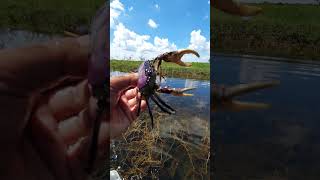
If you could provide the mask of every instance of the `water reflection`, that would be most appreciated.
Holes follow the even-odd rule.
[[[320,135],[319,131],[320,125],[320,117],[318,92],[320,92],[319,76],[320,74],[320,66],[315,64],[298,64],[282,62],[266,61],[260,60],[242,59],[234,57],[223,57],[217,56],[211,68],[211,72],[215,72],[215,80],[220,84],[229,84],[248,83],[253,81],[272,80],[280,80],[281,84],[276,87],[250,94],[240,98],[240,100],[249,101],[260,101],[269,103],[273,106],[269,109],[260,111],[250,111],[234,113],[226,112],[218,112],[214,114],[215,125],[213,134],[215,138],[216,158],[216,173],[215,175],[217,179],[277,179],[318,179],[318,173],[320,169]]]

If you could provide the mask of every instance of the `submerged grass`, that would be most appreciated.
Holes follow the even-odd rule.
[[[188,125],[180,124],[176,121],[166,122],[165,115],[159,113],[155,113],[155,125],[154,129],[151,129],[150,124],[144,120],[149,120],[148,114],[143,114],[139,120],[135,121],[129,129],[121,138],[116,141],[115,146],[111,147],[110,151],[117,155],[117,160],[111,162],[111,168],[116,170],[119,166],[121,167],[118,171],[124,179],[208,179],[209,177],[210,141],[209,124],[204,122],[196,124],[204,130],[204,136],[200,137],[193,137],[188,130]],[[198,145],[194,144],[196,138],[198,138]],[[172,125],[166,126],[167,123],[171,123]],[[184,131],[177,127],[183,127]]]
[[[164,75],[168,77],[183,78],[194,79],[205,80],[209,80],[210,76],[210,65],[209,63],[205,63],[193,62],[191,67],[182,67],[178,65],[171,63],[162,63],[162,68]],[[135,71],[140,65],[143,61],[118,60],[111,60],[110,66],[112,71],[131,72]]]
[[[246,54],[283,57],[305,59],[320,60],[320,25],[318,21],[320,17],[320,6],[316,5],[304,5],[274,4],[265,3],[261,4],[253,4],[263,9],[263,13],[253,18],[248,21],[236,16],[229,15],[213,8],[211,14],[211,43],[213,43],[213,51],[215,52],[241,54]]]
[[[102,5],[105,0],[69,0],[65,1],[61,0],[1,0],[0,5],[0,28],[6,28],[27,30],[35,32],[50,33],[62,33],[66,29],[73,29],[81,25],[88,26],[97,9]]]

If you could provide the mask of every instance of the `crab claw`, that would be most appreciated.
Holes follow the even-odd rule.
[[[245,5],[241,4],[236,0],[214,0],[212,4],[212,6],[225,12],[230,14],[242,16],[253,16],[257,15],[262,12],[262,9],[260,7]]]
[[[179,96],[193,96],[193,94],[186,93],[184,92],[189,91],[197,88],[193,87],[185,88],[171,88],[165,87],[163,88],[159,88],[157,91],[161,93],[172,94],[170,95]]]
[[[200,57],[199,53],[193,50],[189,49],[183,49],[185,50],[175,51],[169,52],[162,55],[161,59],[162,59],[167,62],[170,62],[175,63],[181,66],[185,66],[190,67],[191,65],[191,63],[186,63],[181,60],[184,55],[187,54],[193,54],[199,58]]]
[[[269,82],[256,82],[248,84],[242,84],[231,87],[226,88],[224,87],[217,88],[216,86],[212,86],[212,92],[213,102],[211,106],[212,111],[218,111],[219,109],[223,110],[236,111],[253,110],[266,109],[270,107],[270,105],[268,104],[262,103],[248,102],[244,102],[233,100],[235,97],[247,94],[247,93],[254,92],[258,90],[272,87],[280,84],[280,81],[271,81]]]

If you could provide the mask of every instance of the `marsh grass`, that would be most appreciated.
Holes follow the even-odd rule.
[[[62,33],[66,29],[73,29],[81,25],[89,26],[90,22],[96,11],[106,0],[69,0],[65,1],[61,0],[1,0],[0,5],[0,28],[6,28],[24,30],[28,30],[33,32],[50,33]]]
[[[239,54],[246,54],[283,57],[305,59],[320,60],[320,25],[318,22],[320,18],[320,5],[299,5],[277,4],[271,4],[266,3],[262,4],[254,4],[263,8],[263,13],[247,21],[239,17],[229,15],[215,9],[212,9],[211,14],[211,31],[212,33],[211,40],[213,44],[213,51],[215,52]]]
[[[203,136],[197,136],[192,134],[189,130],[190,125],[186,122],[168,120],[165,116],[169,116],[161,113],[154,113],[155,117],[155,126],[152,130],[149,123],[149,117],[147,113],[143,113],[139,120],[135,121],[126,133],[120,138],[116,140],[116,144],[110,151],[115,153],[119,156],[117,160],[111,163],[111,168],[116,170],[119,165],[120,167],[119,172],[123,178],[128,179],[209,179],[210,138],[209,127],[208,123],[204,122],[196,124],[196,126],[200,126],[203,130]]]
[[[163,75],[168,77],[183,78],[192,79],[205,80],[209,80],[210,76],[210,64],[208,63],[193,62],[191,67],[182,67],[178,65],[171,63],[162,63],[162,65]],[[138,69],[138,68],[143,61],[122,60],[111,60],[110,64],[111,68],[111,71],[129,72],[133,72]]]

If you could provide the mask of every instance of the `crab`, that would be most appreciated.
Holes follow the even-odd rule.
[[[159,97],[158,93],[163,93],[170,94],[176,96],[189,96],[193,94],[184,93],[195,88],[171,88],[167,86],[165,87],[160,87],[161,79],[163,76],[161,69],[161,64],[163,61],[168,62],[175,63],[181,66],[188,67],[192,64],[183,62],[181,59],[185,54],[193,54],[198,57],[201,57],[196,51],[188,49],[184,49],[184,50],[168,52],[160,55],[155,58],[156,59],[144,61],[140,66],[138,70],[139,77],[138,78],[138,84],[137,86],[141,94],[142,98],[140,98],[138,107],[137,116],[139,116],[140,112],[141,100],[145,98],[147,106],[149,115],[150,115],[152,127],[153,129],[153,116],[150,105],[149,100],[150,99],[164,112],[170,114],[175,113],[175,110]],[[157,82],[157,75],[160,79],[159,85]]]

